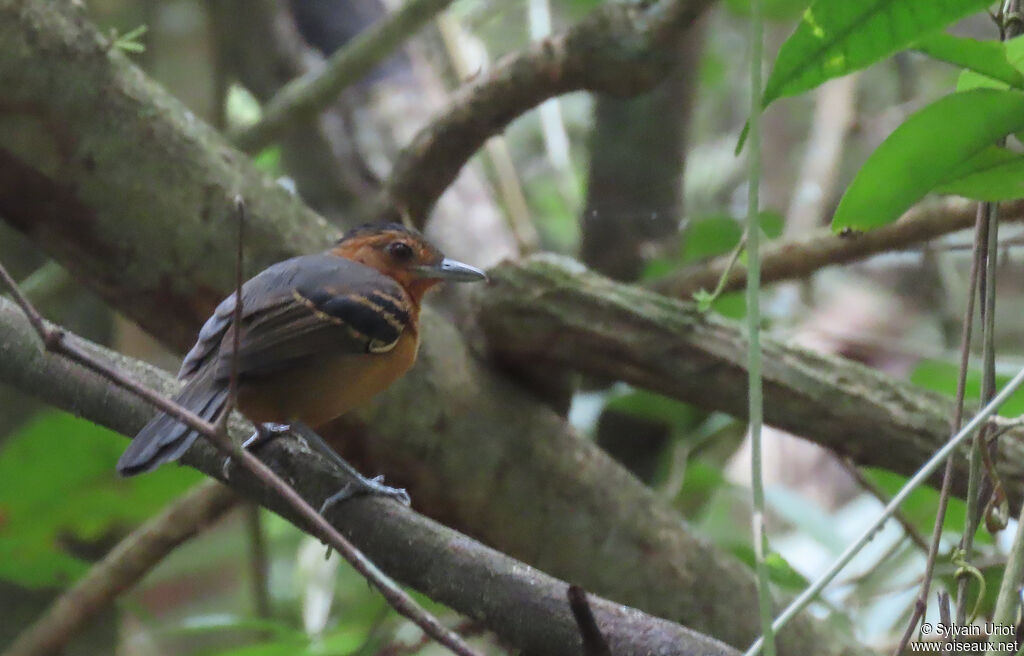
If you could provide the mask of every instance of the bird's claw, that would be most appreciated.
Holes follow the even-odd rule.
[[[254,450],[275,438],[288,433],[291,429],[291,425],[267,422],[256,425],[256,429],[252,435],[243,442],[240,448],[244,450]],[[233,463],[233,458],[229,455],[225,459],[222,465],[222,475],[225,480],[229,479],[230,469]]]
[[[388,486],[383,483],[384,479],[383,474],[372,478],[359,477],[356,481],[347,483],[336,493],[325,500],[320,509],[321,515],[337,504],[357,496],[369,495],[382,496],[390,498],[407,507],[411,505],[411,498],[405,489]]]

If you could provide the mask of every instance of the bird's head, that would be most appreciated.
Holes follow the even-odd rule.
[[[370,224],[351,229],[337,242],[332,251],[335,255],[359,262],[375,269],[393,278],[418,301],[426,291],[440,282],[469,282],[486,280],[486,274],[481,270],[471,266],[445,257],[441,251],[417,231],[396,223]]]

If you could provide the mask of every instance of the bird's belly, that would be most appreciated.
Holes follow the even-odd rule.
[[[365,403],[389,386],[409,369],[415,360],[418,342],[415,336],[406,334],[400,338],[394,349],[384,354],[358,354],[324,355],[313,365],[282,372],[265,381],[250,381],[239,387],[238,407],[251,421],[284,423],[300,421],[311,427],[320,426]]]

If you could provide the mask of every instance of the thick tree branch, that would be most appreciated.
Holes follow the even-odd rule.
[[[499,553],[395,503],[375,498],[356,498],[330,511],[332,523],[382,568],[398,580],[482,623],[505,639],[529,653],[560,655],[583,653],[578,628],[565,598],[566,584]],[[124,434],[133,435],[153,413],[146,404],[127,391],[109,386],[104,378],[58,356],[42,352],[30,324],[11,302],[0,298],[0,380]],[[590,598],[599,629],[617,654],[736,654],[734,650],[689,629],[601,599]],[[306,450],[294,440],[280,439],[261,449],[261,457],[314,506],[345,484],[347,480],[321,455]],[[162,393],[172,393],[178,384],[169,375],[143,363],[72,337],[78,345]],[[295,510],[246,470],[233,470],[231,480],[223,482],[244,496],[271,509],[300,526],[305,524]],[[186,463],[217,479],[223,475],[223,459],[214,448],[201,440],[185,457]],[[246,425],[235,423],[232,430],[238,440],[250,433]]]
[[[551,97],[574,91],[587,90],[615,96],[632,96],[652,88],[672,70],[680,51],[676,42],[709,4],[710,0],[638,0],[605,4],[567,31],[538,41],[525,50],[506,56],[484,75],[457,91],[441,114],[419,132],[397,161],[372,214],[393,220],[407,215],[418,225],[422,225],[438,197],[450,185],[462,167],[489,137],[501,132],[513,119]]]
[[[972,227],[975,220],[976,203],[953,197],[934,203],[922,204],[909,211],[897,222],[871,231],[839,236],[826,229],[814,232],[808,236],[767,244],[762,255],[762,280],[766,283],[805,277],[825,267],[852,262],[882,253],[899,251],[942,235]],[[650,284],[650,288],[668,296],[688,299],[700,289],[713,290],[722,276],[729,269],[723,292],[741,290],[745,284],[746,268],[740,265],[729,268],[727,255],[703,264],[694,265],[678,273]],[[1024,201],[1018,200],[1000,205],[1001,221],[1024,221]]]
[[[323,248],[335,235],[326,223],[266,177],[160,88],[151,83],[67,4],[33,0],[0,0],[0,82],[5,90],[0,105],[0,215],[31,236],[74,275],[166,343],[185,349],[214,305],[233,288],[234,197],[240,193],[249,203],[246,257],[252,271],[286,257]],[[520,559],[609,598],[682,623],[736,645],[746,645],[758,634],[753,580],[747,567],[693,536],[673,510],[591,444],[578,438],[553,411],[474,359],[455,327],[428,308],[423,314],[424,343],[417,366],[377,402],[348,421],[360,424],[338,446],[367,473],[385,472],[394,483],[408,488],[420,509]],[[855,653],[859,648],[805,617],[780,637],[784,648],[803,654]],[[379,531],[391,531],[386,515],[372,524]],[[0,367],[16,366],[0,357]]]
[[[567,260],[537,257],[522,265],[506,264],[491,272],[492,288],[479,296],[480,320],[493,350],[502,356],[551,363],[626,382],[743,418],[746,412],[745,379],[746,340],[739,324],[699,312],[694,305],[610,281]],[[832,449],[861,465],[875,466],[910,475],[950,437],[948,421],[954,401],[840,357],[819,354],[764,337],[764,385],[766,422]],[[1000,439],[1000,469],[1015,509],[1024,495],[1024,444],[1019,431]],[[960,496],[964,494],[965,475],[957,477]]]
[[[75,635],[101,613],[122,593],[131,588],[157,564],[176,548],[216,520],[237,503],[238,496],[228,488],[214,482],[208,482],[200,485],[173,503],[157,516],[149,520],[123,540],[70,589],[59,597],[43,616],[27,629],[3,652],[4,656],[43,656],[59,652]]]

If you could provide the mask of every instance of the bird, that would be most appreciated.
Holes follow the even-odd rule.
[[[244,446],[249,448],[295,427],[304,435],[366,402],[400,378],[415,362],[420,340],[419,317],[423,296],[440,282],[467,282],[487,280],[484,271],[446,257],[418,231],[397,223],[369,224],[350,230],[326,252],[291,258],[268,267],[241,285],[241,318],[235,326],[237,292],[230,295],[219,304],[199,332],[196,343],[185,356],[177,378],[185,384],[173,400],[209,422],[214,420],[226,405],[234,375],[237,409],[256,426],[256,432]],[[116,468],[123,477],[139,474],[180,458],[200,435],[171,415],[161,413],[143,427],[122,454]],[[379,478],[365,479],[335,453],[333,459],[356,478],[358,492],[404,495],[404,491],[382,485]]]

